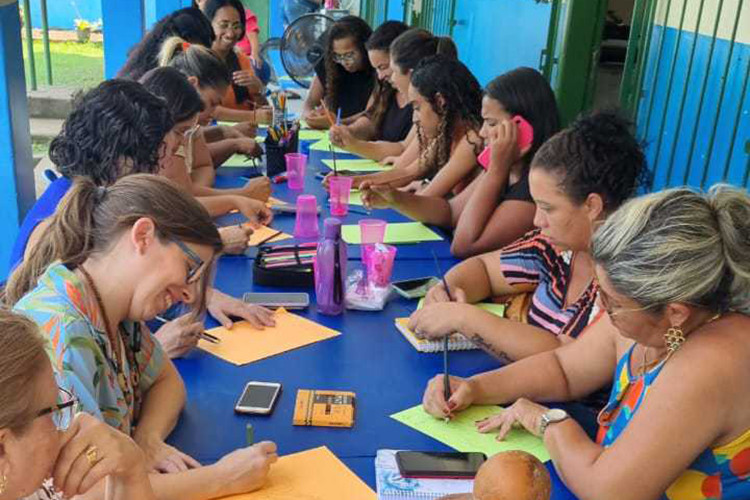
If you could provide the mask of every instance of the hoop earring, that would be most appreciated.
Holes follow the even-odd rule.
[[[665,343],[667,347],[668,354],[670,355],[678,351],[686,340],[683,332],[681,328],[678,326],[669,328],[664,335]]]
[[[7,477],[4,473],[0,479],[0,494],[4,494],[6,490],[8,481]]]

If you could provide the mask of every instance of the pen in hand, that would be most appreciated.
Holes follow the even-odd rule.
[[[446,335],[443,339],[443,384],[444,398],[447,405],[452,395],[450,384],[448,359],[449,341],[449,335]],[[441,272],[437,256],[433,250],[432,252],[438,274],[441,276],[442,283],[448,297],[449,301],[453,302],[453,299],[444,274]],[[450,417],[446,416],[444,420],[446,423],[450,421]]]
[[[200,338],[214,344],[218,344],[222,341],[220,338],[208,333],[204,331],[200,334]],[[154,319],[164,324],[170,321],[162,316],[157,315]]]

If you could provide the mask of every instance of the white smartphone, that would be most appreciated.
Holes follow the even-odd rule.
[[[309,294],[302,292],[278,293],[258,293],[248,292],[243,295],[243,301],[247,303],[272,308],[283,307],[287,309],[303,309],[308,307],[310,302]]]
[[[239,413],[256,414],[270,414],[278,398],[281,388],[281,384],[268,382],[251,381],[247,383],[243,392],[236,404],[235,411]]]

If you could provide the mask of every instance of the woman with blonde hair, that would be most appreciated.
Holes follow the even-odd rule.
[[[499,440],[517,423],[542,438],[563,481],[581,500],[605,498],[680,500],[698,498],[744,499],[750,497],[750,385],[740,381],[750,379],[750,343],[746,340],[750,325],[750,197],[745,190],[719,185],[704,195],[681,187],[631,200],[608,218],[592,237],[592,252],[604,315],[576,342],[467,379],[450,378],[453,394],[447,402],[443,397],[442,374],[431,381],[424,395],[425,410],[438,417],[451,416],[472,404],[513,404],[503,413],[477,423],[479,433],[499,429]],[[595,442],[562,409],[550,409],[536,402],[575,400],[609,384],[613,383],[610,399],[599,415],[599,431]]]

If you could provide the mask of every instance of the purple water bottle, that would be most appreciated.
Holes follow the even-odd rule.
[[[344,282],[346,274],[347,254],[347,246],[341,237],[341,220],[334,218],[326,218],[324,222],[324,231],[323,238],[318,246],[315,265],[315,287],[318,312],[329,315],[337,315],[342,313],[344,309],[345,286]]]

